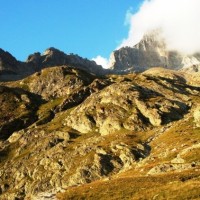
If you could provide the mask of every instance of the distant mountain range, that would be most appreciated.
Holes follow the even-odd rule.
[[[186,55],[176,51],[169,51],[166,46],[165,41],[162,39],[159,31],[152,31],[145,35],[139,43],[132,47],[123,47],[117,50],[113,51],[110,57],[109,66],[108,70],[102,68],[102,66],[98,65],[93,61],[86,59],[74,54],[67,54],[53,47],[49,48],[42,54],[38,52],[32,54],[28,56],[27,60],[24,62],[19,61],[8,52],[7,52],[0,48],[0,80],[17,80],[25,77],[41,70],[48,67],[57,66],[70,65],[78,69],[82,69],[88,72],[92,73],[96,75],[113,74],[126,74],[132,72],[142,72],[153,67],[163,67],[168,69],[181,70],[190,72],[198,72],[200,69],[200,52],[192,55]]]
[[[100,75],[105,72],[104,71],[102,67],[98,65],[93,61],[86,59],[74,54],[66,54],[63,52],[55,48],[51,47],[46,50],[43,54],[37,52],[28,56],[27,60],[24,62],[19,61],[8,52],[4,51],[5,50],[0,49],[0,80],[17,80],[25,77],[41,70],[48,67],[58,66],[69,65],[78,69],[82,69],[90,73],[98,74]]]

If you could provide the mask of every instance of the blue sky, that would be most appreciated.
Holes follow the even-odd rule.
[[[18,0],[0,0],[0,47],[9,52],[19,60],[24,61],[29,54],[36,52],[42,52],[49,47],[55,47],[67,53],[74,53],[90,59],[100,55],[108,58],[110,54],[121,42],[123,38],[127,37],[129,29],[129,27],[124,25],[125,18],[127,10],[131,8],[133,13],[138,10],[143,0]]]

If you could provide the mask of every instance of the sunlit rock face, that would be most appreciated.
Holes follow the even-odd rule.
[[[200,54],[197,53],[192,55],[186,55],[179,52],[175,51],[168,50],[167,46],[159,31],[153,31],[144,35],[143,39],[139,43],[132,47],[123,47],[113,52],[110,57],[109,66],[112,69],[117,72],[141,72],[152,67],[163,67],[178,70],[183,68],[187,68],[193,66],[198,67],[200,64]]]
[[[198,105],[194,111],[193,117],[194,115],[194,121],[197,127],[200,127],[200,106]]]

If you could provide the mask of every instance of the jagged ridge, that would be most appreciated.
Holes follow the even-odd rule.
[[[191,67],[197,70],[200,66],[200,52],[193,55],[187,55],[176,51],[172,51],[168,50],[166,43],[162,36],[162,32],[159,30],[155,30],[157,31],[152,31],[144,35],[143,39],[139,43],[132,47],[123,47],[115,51],[111,54],[109,64],[110,68],[114,70],[117,73],[137,72],[141,72],[153,67],[162,67],[170,69],[178,70],[184,68],[189,68]]]
[[[49,67],[66,65],[70,65],[74,67],[74,68],[81,69],[94,74],[98,75],[102,75],[105,73],[102,67],[98,65],[93,61],[86,59],[74,54],[66,54],[63,52],[59,50],[52,47],[50,48],[49,48],[42,54],[38,52],[33,54],[29,55],[27,60],[24,62],[17,61],[10,53],[4,51],[4,50],[0,49],[0,79],[1,81],[18,80],[26,77],[45,68]]]

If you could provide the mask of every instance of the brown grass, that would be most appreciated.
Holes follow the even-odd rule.
[[[118,178],[112,180],[104,181],[98,181],[88,184],[77,187],[72,187],[67,189],[65,193],[61,193],[57,194],[58,200],[77,200],[81,199],[94,200],[98,199],[101,200],[114,200],[145,199],[192,199],[196,199],[200,198],[200,192],[199,188],[200,180],[200,171],[196,172],[192,171],[187,171],[180,173],[171,173],[163,175],[155,176],[132,177]]]

